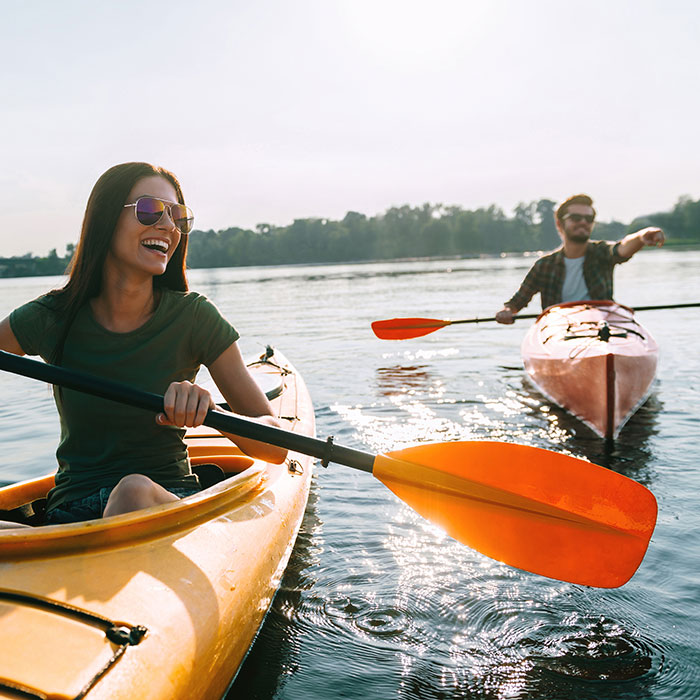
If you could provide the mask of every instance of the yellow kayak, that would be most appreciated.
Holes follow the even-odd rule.
[[[74,524],[0,530],[0,698],[31,698],[107,700],[218,699],[226,693],[264,618],[279,585],[303,517],[309,490],[314,458],[291,452],[285,464],[275,465],[250,459],[214,430],[203,426],[186,434],[191,463],[207,488],[181,501],[118,516]],[[277,350],[250,365],[250,370],[267,393],[285,428],[301,435],[315,435],[313,406],[302,378]],[[53,474],[0,489],[0,518],[38,524],[41,500],[53,483]]]

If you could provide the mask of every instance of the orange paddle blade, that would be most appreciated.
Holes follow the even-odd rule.
[[[642,561],[656,523],[657,507],[653,494],[641,484],[619,474],[580,459],[534,447],[509,443],[475,442],[432,443],[377,456],[372,473],[417,512],[441,527],[455,539],[495,559],[524,570],[556,579],[584,585],[611,588],[620,586],[630,579]]]
[[[381,320],[373,322],[371,326],[376,336],[381,339],[398,340],[414,338],[423,336],[433,332],[445,326],[450,325],[450,321],[436,319],[422,318],[395,318],[393,319]]]

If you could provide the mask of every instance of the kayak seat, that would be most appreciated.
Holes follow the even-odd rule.
[[[43,525],[44,521],[46,505],[46,498],[41,498],[9,510],[0,510],[0,520],[7,521],[24,525],[35,526]]]
[[[203,489],[205,489],[223,480],[228,476],[221,467],[216,464],[209,463],[192,465],[192,471],[196,474]]]
[[[248,456],[241,454],[217,454],[215,450],[207,449],[206,447],[199,449],[190,447],[190,463],[193,471],[196,472],[199,466],[208,465],[214,465],[221,469],[226,475],[237,474],[244,471],[253,465],[255,460]]]
[[[190,457],[191,466],[193,473],[197,474],[201,485],[205,489],[221,481],[246,470],[254,463],[253,459],[247,456],[238,454],[208,454],[194,455]]]

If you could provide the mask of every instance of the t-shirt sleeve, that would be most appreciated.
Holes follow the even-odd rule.
[[[240,338],[239,334],[235,329],[221,314],[216,306],[204,296],[200,296],[197,301],[194,317],[192,332],[193,351],[199,362],[208,367],[231,345]]]
[[[509,300],[505,302],[505,306],[510,308],[517,312],[528,305],[534,295],[541,290],[541,285],[539,281],[540,269],[541,265],[540,258],[531,268],[526,275],[519,289]]]
[[[44,296],[16,308],[10,315],[10,326],[24,353],[28,355],[38,355],[48,361],[53,353],[57,337],[57,321],[55,313]]]
[[[629,257],[625,257],[621,256],[619,252],[619,248],[621,241],[616,242],[608,242],[611,257],[612,265],[623,263],[629,260],[631,256]]]

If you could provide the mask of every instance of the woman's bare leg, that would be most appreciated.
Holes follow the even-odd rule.
[[[144,475],[138,474],[131,474],[121,479],[111,493],[104,511],[103,517],[121,514],[165,503],[177,501],[178,497]]]
[[[0,529],[8,529],[25,528],[30,527],[29,525],[8,521],[0,520]]]

